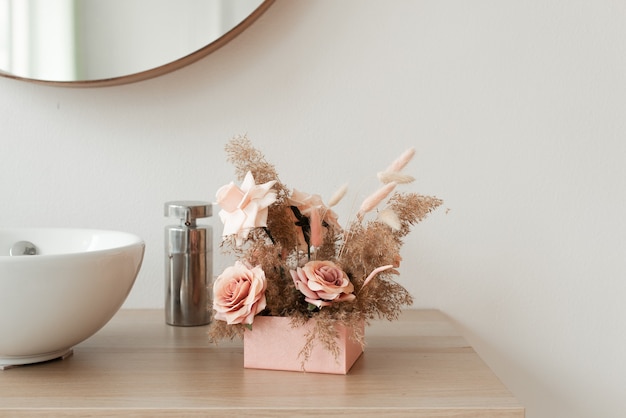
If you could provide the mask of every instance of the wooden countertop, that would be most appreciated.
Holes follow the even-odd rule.
[[[165,325],[163,312],[159,310],[121,310],[106,326],[90,339],[74,348],[74,355],[66,359],[0,371],[0,416],[21,417],[96,416],[156,417],[213,416],[350,416],[447,417],[524,417],[524,409],[460,335],[446,315],[434,310],[409,310],[396,322],[379,321],[366,329],[366,348],[347,376],[309,373],[244,369],[242,343],[237,341],[211,345],[206,340],[206,327],[179,328]]]

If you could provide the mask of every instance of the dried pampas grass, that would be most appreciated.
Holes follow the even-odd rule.
[[[413,181],[413,177],[401,173],[416,152],[413,148],[402,153],[379,177],[383,185],[365,199],[359,208],[355,219],[344,228],[323,221],[325,213],[316,209],[296,221],[293,208],[288,204],[291,191],[280,180],[274,166],[268,162],[260,151],[253,147],[247,136],[233,138],[225,147],[228,159],[235,167],[235,171],[240,180],[250,171],[258,183],[276,181],[273,187],[277,194],[277,201],[269,208],[266,228],[253,229],[243,247],[237,247],[232,239],[226,238],[221,245],[224,251],[230,250],[253,265],[260,265],[265,273],[268,285],[266,292],[267,307],[262,315],[290,316],[294,325],[305,322],[308,318],[315,317],[321,325],[315,328],[303,350],[304,357],[318,340],[330,351],[335,350],[332,324],[339,322],[354,329],[360,323],[379,318],[397,319],[403,306],[412,305],[413,299],[406,289],[393,279],[399,274],[397,268],[401,259],[400,252],[404,238],[413,226],[442,204],[440,199],[415,193],[399,193],[395,188]],[[312,310],[294,284],[289,272],[309,258],[332,261],[344,271],[354,286],[355,300]],[[245,325],[227,325],[222,321],[212,321],[208,336],[213,340],[243,336]],[[348,188],[345,184],[332,195],[325,210],[338,204],[346,195]],[[302,237],[304,233],[314,236],[314,248],[302,249]],[[364,217],[385,201],[386,207],[379,211],[376,218],[366,221]],[[352,336],[362,343],[363,335]]]

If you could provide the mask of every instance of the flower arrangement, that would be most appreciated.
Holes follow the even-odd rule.
[[[398,187],[415,180],[402,172],[415,153],[413,149],[407,150],[386,169],[377,175],[382,185],[363,201],[355,217],[345,228],[340,225],[336,214],[332,209],[347,194],[347,186],[342,186],[325,204],[320,196],[288,188],[279,178],[274,166],[244,137],[233,138],[225,147],[229,160],[235,167],[240,186],[231,183],[217,190],[217,202],[221,209],[219,215],[224,225],[222,248],[236,255],[237,261],[216,278],[213,288],[213,320],[208,332],[212,341],[244,335],[246,328],[253,329],[255,317],[261,315],[291,317],[292,327],[301,325],[311,318],[316,318],[316,325],[307,336],[301,354],[304,362],[313,345],[319,342],[329,351],[336,353],[334,324],[340,323],[357,330],[357,324],[380,318],[391,320],[397,319],[403,306],[411,305],[413,300],[408,291],[394,280],[401,260],[400,249],[411,227],[443,203],[439,198],[395,191]],[[364,335],[352,335],[352,339],[364,344]],[[379,210],[384,201],[387,205]]]

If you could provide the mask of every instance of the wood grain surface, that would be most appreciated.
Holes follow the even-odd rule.
[[[348,375],[339,375],[247,369],[243,369],[243,350],[241,341],[224,342],[216,346],[207,342],[206,327],[173,327],[165,324],[162,310],[121,310],[106,326],[90,339],[74,348],[74,355],[66,359],[0,371],[0,416],[15,417],[104,416],[149,417],[238,416],[267,417],[320,416],[475,417],[524,417],[524,409],[460,335],[450,320],[441,312],[433,310],[407,310],[397,322],[379,321],[366,328],[367,345]]]

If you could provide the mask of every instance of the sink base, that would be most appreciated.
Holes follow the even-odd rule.
[[[16,367],[49,361],[58,359],[62,360],[65,359],[73,354],[73,348],[69,348],[48,353],[30,356],[8,357],[0,357],[0,371]]]

